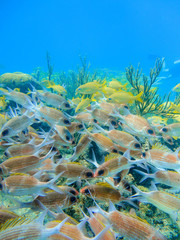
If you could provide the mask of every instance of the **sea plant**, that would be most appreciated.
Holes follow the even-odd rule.
[[[47,64],[48,70],[48,79],[50,82],[51,79],[51,75],[52,77],[54,67],[53,66],[51,62],[51,58],[49,52],[47,52],[46,55]]]
[[[167,96],[166,94],[162,97],[156,92],[158,92],[158,88],[154,88],[154,86],[158,81],[158,77],[161,71],[163,65],[164,59],[160,59],[158,58],[155,63],[155,66],[150,71],[149,77],[144,74],[142,74],[142,69],[140,68],[140,64],[138,64],[138,67],[136,71],[135,69],[132,65],[126,68],[126,77],[128,81],[132,87],[134,92],[138,94],[143,91],[143,93],[141,97],[143,101],[144,102],[139,102],[137,101],[135,102],[136,114],[141,115],[151,114],[160,115],[166,117],[173,117],[174,110],[171,106],[170,101],[169,103],[170,93]]]

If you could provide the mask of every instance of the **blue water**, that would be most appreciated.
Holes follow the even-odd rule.
[[[173,61],[180,59],[180,33],[179,29],[180,23],[180,1],[176,0],[127,0],[125,1],[119,0],[27,0],[0,0],[0,73],[18,71],[32,73],[33,69],[39,66],[47,71],[46,60],[46,52],[49,51],[53,62],[55,71],[66,71],[70,69],[75,69],[80,62],[79,55],[86,56],[91,64],[91,70],[109,68],[107,69],[124,71],[129,64],[136,66],[140,62],[144,72],[148,73],[150,68],[153,67],[156,57],[165,57],[167,68],[173,68]],[[173,81],[166,80],[166,85],[170,82],[173,86],[179,81],[177,76]],[[180,76],[180,66],[178,71]]]

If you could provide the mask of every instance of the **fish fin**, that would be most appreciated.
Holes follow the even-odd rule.
[[[143,101],[141,97],[143,95],[143,91],[141,92],[137,95],[136,95],[135,99],[137,100],[135,101],[138,101],[142,103],[143,103]]]
[[[25,224],[27,224],[33,221],[33,219],[32,218],[24,217],[25,216],[21,217],[23,216],[7,220],[5,223],[1,224],[0,225],[0,232],[13,227],[18,226]]]
[[[95,154],[93,148],[92,151],[92,160],[88,159],[85,160],[89,162],[98,168],[100,166],[97,162]]]
[[[178,147],[175,152],[174,154],[175,154],[178,159],[179,160],[180,160],[178,156],[179,150],[180,152],[180,147]]]
[[[164,150],[172,153],[172,150],[168,148],[168,147],[161,144],[161,143],[157,143],[153,145],[152,148],[153,149]]]
[[[61,194],[63,193],[55,184],[54,186],[55,180],[56,182],[59,178],[64,172],[64,171],[60,173],[59,173],[56,177],[48,182],[47,183],[47,187]]]
[[[109,225],[107,226],[99,233],[93,238],[90,239],[95,240],[103,239],[104,234],[113,226]]]
[[[116,207],[115,206],[112,202],[113,201],[109,201],[109,207],[108,212],[117,211]]]
[[[94,185],[106,187],[111,189],[115,189],[113,186],[106,182],[99,182]]]
[[[139,170],[135,170],[137,169],[133,170],[141,175],[143,175],[143,176],[140,181],[139,183],[141,183],[147,179],[148,178],[154,178],[154,174],[150,174],[143,172]]]
[[[69,178],[66,180],[66,184],[69,185],[74,184],[72,183],[76,182],[77,179],[73,178]]]
[[[154,182],[151,182],[151,184],[149,190],[152,191],[157,191],[158,190]]]

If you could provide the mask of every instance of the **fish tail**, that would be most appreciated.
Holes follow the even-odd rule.
[[[65,171],[62,172],[59,174],[53,179],[48,182],[47,183],[47,187],[61,194],[65,192],[62,192],[55,184],[55,180],[56,182],[59,178],[64,172]]]
[[[148,178],[153,178],[154,174],[150,174],[137,170],[133,170],[143,176],[140,181],[140,183],[141,183],[147,179]]]
[[[142,103],[143,103],[143,101],[141,97],[143,95],[143,91],[141,92],[135,97],[136,99],[136,101],[138,101]]]

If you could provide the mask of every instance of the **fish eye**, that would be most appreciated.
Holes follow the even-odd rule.
[[[113,153],[117,153],[119,152],[115,149],[113,149],[112,151]]]
[[[84,192],[84,193],[89,194],[90,194],[90,192],[88,188],[86,188]]]
[[[113,99],[111,98],[107,99],[109,100]]]
[[[134,147],[138,149],[142,148],[140,147],[142,146],[138,143],[135,143]]]
[[[163,133],[164,132],[168,132],[168,130],[165,126],[164,128],[162,128]]]
[[[91,172],[87,172],[86,175],[86,177],[90,178],[93,177],[93,173]]]
[[[28,133],[28,129],[26,129],[22,130],[23,135],[24,134],[27,134]]]
[[[75,144],[75,140],[74,141],[73,139],[72,144]]]
[[[6,131],[5,129],[2,133],[2,136],[4,136],[8,135],[9,131],[7,128]]]
[[[69,141],[70,141],[70,137],[68,136],[66,136],[66,140]]]
[[[148,129],[148,131],[147,132],[152,135],[153,133],[154,135],[154,131],[152,129]]]
[[[129,109],[129,108],[126,104],[124,107],[125,109]]]
[[[116,184],[120,183],[121,179],[121,176],[117,176],[113,178],[113,179]]]
[[[70,190],[70,192],[71,194],[76,195],[76,194],[75,190]]]
[[[4,189],[3,188],[3,186],[0,182],[0,190]]]
[[[119,121],[119,125],[122,126],[123,124],[123,123]]]
[[[70,199],[71,204],[72,203],[76,202],[76,197],[72,196]]]
[[[80,123],[78,126],[79,129],[82,129],[83,127],[82,123],[81,125]]]
[[[64,120],[64,124],[70,124],[70,121],[66,119]]]
[[[65,106],[66,108],[70,108],[70,104],[69,103],[65,103]]]
[[[172,140],[170,139],[166,140],[170,143],[172,143]]]
[[[62,155],[60,154],[55,157],[62,158]]]
[[[117,123],[115,122],[117,121],[112,120],[111,123],[114,127]]]
[[[56,147],[54,147],[53,146],[52,151],[57,151]]]
[[[98,171],[98,175],[100,176],[104,174],[104,170],[102,169]]]
[[[144,151],[142,154],[142,157],[146,157],[146,153]]]
[[[127,181],[124,185],[125,189],[130,190],[131,188],[129,183]]]
[[[4,154],[7,158],[8,156],[8,155],[6,151],[5,150]]]
[[[97,120],[95,119],[92,120],[94,121],[92,122],[97,123]]]

